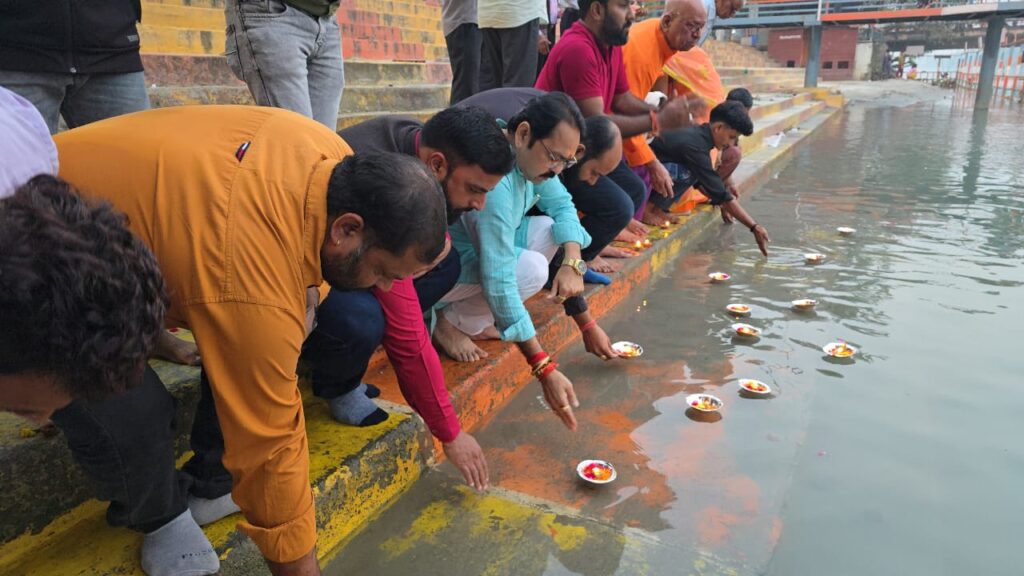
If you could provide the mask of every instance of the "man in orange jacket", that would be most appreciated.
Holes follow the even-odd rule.
[[[274,574],[319,574],[315,552],[316,528],[303,409],[295,371],[301,347],[313,324],[312,307],[324,282],[341,289],[377,287],[387,290],[393,281],[424,271],[439,257],[445,244],[446,212],[444,197],[434,177],[416,159],[398,154],[353,155],[348,145],[331,130],[297,114],[273,108],[236,106],[163,108],[102,121],[56,136],[62,176],[80,189],[83,195],[108,201],[128,216],[131,230],[152,250],[166,279],[170,300],[166,325],[191,328],[203,359],[203,392],[191,438],[196,457],[187,465],[193,497],[214,498],[231,481],[231,494],[246,517],[239,527],[255,541]],[[184,509],[186,494],[172,493],[164,497],[167,517]],[[131,482],[131,462],[122,463],[124,482]]]

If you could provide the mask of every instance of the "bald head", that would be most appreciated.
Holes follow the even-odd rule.
[[[728,19],[733,17],[738,11],[742,9],[744,4],[743,0],[715,0],[716,12],[716,18],[721,19]]]
[[[680,14],[686,17],[695,17],[699,15],[706,18],[706,12],[702,0],[666,0],[664,14]]]
[[[668,45],[674,51],[687,51],[694,47],[699,40],[701,33],[707,22],[707,13],[701,0],[667,0],[660,27]]]

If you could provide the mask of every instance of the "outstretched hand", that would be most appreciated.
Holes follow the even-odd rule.
[[[760,250],[766,258],[768,255],[767,246],[770,241],[767,231],[764,227],[758,224],[753,228],[752,232]]]
[[[573,408],[579,406],[571,381],[556,369],[551,372],[541,380],[545,400],[554,412],[571,431],[575,431],[577,427],[577,422],[573,413]]]
[[[448,459],[462,474],[466,482],[477,491],[485,491],[489,486],[489,472],[486,459],[480,446],[473,436],[463,430],[452,442],[442,443],[443,450]]]

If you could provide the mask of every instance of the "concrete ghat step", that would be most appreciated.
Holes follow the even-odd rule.
[[[745,155],[766,146],[766,139],[785,132],[784,140],[794,137],[788,132],[810,117],[824,109],[825,103],[817,101],[812,101],[797,105],[762,119],[755,125],[756,131],[749,137],[741,137],[740,143]]]
[[[223,54],[225,46],[225,35],[224,28],[214,29],[198,29],[183,27],[171,27],[153,26],[143,23],[138,26],[142,53],[160,53],[210,55]]]
[[[244,86],[243,82],[235,77],[222,54],[210,55],[198,55],[151,53],[142,53],[142,59],[147,86],[164,88],[179,86],[187,87],[200,86]]]
[[[344,90],[341,105],[341,112],[398,112],[406,110],[440,109],[447,106],[450,96],[450,85],[444,84],[429,84],[393,87],[383,86],[353,86]]]
[[[343,93],[340,113],[393,114],[408,111],[434,110],[446,107],[449,99],[450,87],[446,85],[422,85],[393,87],[379,86],[348,86]],[[243,85],[228,86],[150,87],[149,92],[152,107],[210,104],[252,104],[253,100],[247,88]]]
[[[371,428],[343,427],[332,421],[323,402],[307,397],[306,420],[310,451],[310,475],[315,497],[320,549],[325,552],[336,546],[411,485],[418,477],[426,463],[428,433],[420,419],[410,415],[405,407],[387,406],[393,413],[385,423]],[[142,574],[137,560],[142,536],[127,530],[110,528],[104,520],[105,505],[93,499],[73,507],[47,524],[22,534],[0,548],[0,574],[30,574],[42,576],[129,574]],[[222,559],[221,575],[247,575],[268,573],[253,543],[234,528],[241,515],[233,515],[205,528],[205,532]],[[68,456],[46,464],[49,471],[75,469]],[[36,488],[30,504],[46,500],[51,493]],[[198,386],[198,374],[184,386],[194,391]],[[55,445],[62,442],[56,436],[44,440]],[[19,469],[19,478],[29,481],[23,470]]]
[[[450,568],[453,557],[461,559],[460,574],[489,574],[541,573],[550,555],[557,556],[564,566],[577,566],[586,574],[588,543],[614,541],[609,534],[623,534],[625,538],[640,537],[642,541],[625,544],[631,553],[624,555],[617,572],[627,574],[647,574],[645,546],[657,544],[626,527],[610,525],[606,519],[594,520],[563,504],[547,502],[499,487],[480,497],[438,473],[430,473],[379,517],[392,516],[392,522],[373,520],[338,550],[327,554],[338,565],[370,574],[403,573],[402,566],[417,565],[424,574],[439,574]],[[667,239],[660,240],[640,258],[633,259],[609,287],[590,289],[588,298],[592,303],[621,283],[630,283],[666,268],[685,250],[687,241],[704,228],[719,223],[718,213],[706,206],[693,212]],[[800,137],[786,140],[779,148],[765,148],[745,157],[734,177],[745,198],[774,176],[801,146],[813,140],[816,129],[840,112],[838,108],[827,108],[801,123]],[[510,390],[508,383],[492,377],[477,384],[492,390],[503,399],[489,406],[491,416],[513,395],[523,390],[523,383]],[[701,568],[700,573],[736,573],[736,566],[718,566],[713,562]],[[518,366],[516,382],[530,381],[520,354],[513,352]],[[392,393],[393,375],[385,374],[372,381],[382,385],[385,394]],[[409,529],[398,533],[384,531],[384,526],[395,526],[394,518],[401,518]],[[497,344],[486,348],[493,355],[510,347]],[[534,317],[544,309],[532,300],[529,307]],[[538,332],[544,337],[552,333],[549,321]],[[601,305],[595,314],[600,317],[609,309]],[[465,553],[453,548],[467,546]],[[511,378],[512,374],[503,374],[501,380]],[[544,341],[549,351],[552,342]],[[486,421],[478,418],[476,426]]]
[[[223,55],[149,54],[142,54],[147,86],[162,87],[243,86],[242,81],[236,78]],[[433,62],[425,63],[377,61],[349,58],[344,61],[346,89],[361,86],[398,86],[414,84],[448,84],[451,80],[451,69],[447,62]]]
[[[341,130],[367,120],[383,116],[390,115],[406,116],[414,118],[422,122],[426,122],[431,117],[441,109],[425,109],[427,110],[401,111],[392,113],[378,112],[344,113],[338,116],[337,130]],[[381,360],[386,361],[382,354]]]
[[[225,24],[224,7],[146,2],[143,5],[143,18],[142,22],[149,26],[187,28],[206,30],[224,30]]]
[[[153,6],[181,6],[201,8],[212,8],[223,9],[225,4],[225,0],[142,0],[142,9],[144,18],[148,7]]]

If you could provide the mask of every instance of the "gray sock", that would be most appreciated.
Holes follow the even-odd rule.
[[[209,499],[192,496],[188,497],[188,506],[191,513],[196,522],[201,527],[221,519],[229,515],[240,511],[239,507],[233,500],[230,493],[214,499]]]
[[[148,576],[200,576],[214,574],[219,570],[220,564],[217,554],[193,518],[190,512],[187,510],[180,515],[155,531],[145,535],[142,547],[141,556],[142,568]]]
[[[361,384],[355,389],[344,395],[334,398],[329,401],[331,412],[335,420],[345,424],[357,426],[368,426],[377,424],[386,420],[389,415],[377,406],[366,394],[366,384]]]

